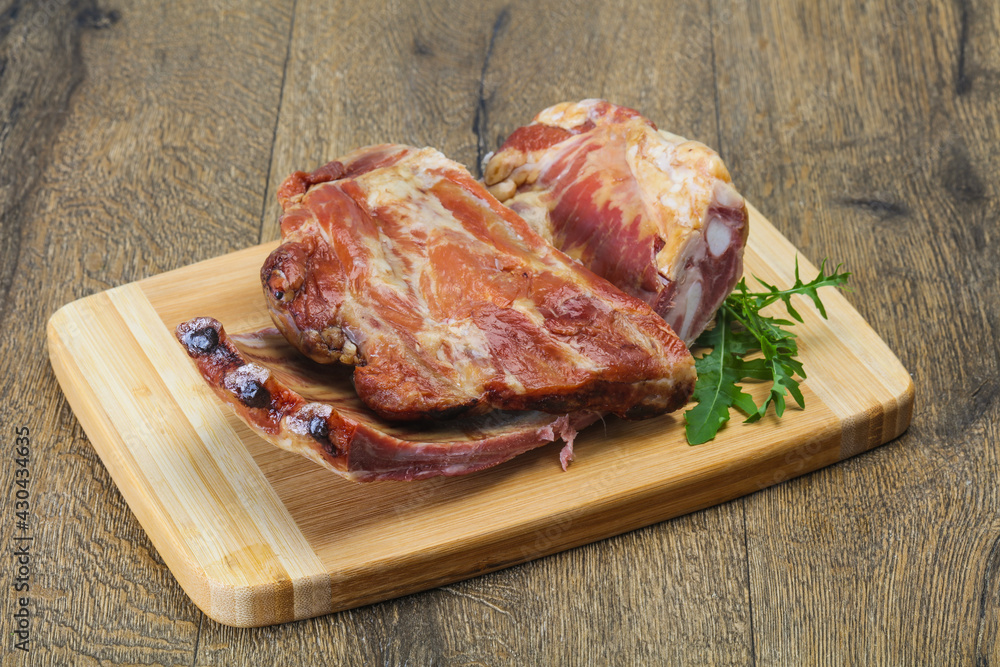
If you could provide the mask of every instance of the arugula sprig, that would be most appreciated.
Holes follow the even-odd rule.
[[[840,271],[841,265],[837,265],[830,274],[826,274],[826,259],[822,262],[817,277],[807,282],[801,281],[797,257],[795,268],[795,282],[791,288],[783,290],[756,278],[766,291],[752,293],[742,278],[717,312],[715,325],[701,334],[694,346],[712,348],[695,361],[698,375],[693,397],[698,404],[685,413],[687,441],[692,445],[701,444],[712,440],[723,425],[729,420],[730,408],[734,407],[747,416],[745,423],[752,423],[764,416],[772,404],[778,417],[782,416],[786,405],[786,393],[792,397],[800,408],[804,408],[804,401],[798,382],[807,376],[797,357],[798,349],[794,334],[783,328],[795,325],[791,320],[761,315],[761,310],[779,301],[783,303],[789,316],[800,323],[804,320],[791,303],[791,296],[802,295],[809,297],[823,318],[828,316],[818,293],[819,288],[830,286],[843,288],[852,274]],[[757,406],[752,397],[738,384],[746,379],[773,383],[763,405]]]

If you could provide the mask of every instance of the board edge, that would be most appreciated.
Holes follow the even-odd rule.
[[[250,582],[237,586],[215,575],[196,558],[169,519],[156,509],[154,502],[147,502],[142,485],[121,484],[119,480],[135,477],[138,471],[130,470],[111,445],[97,444],[105,438],[115,439],[115,428],[98,416],[105,408],[93,395],[89,382],[62,337],[74,335],[75,325],[70,313],[114,290],[137,286],[137,282],[77,299],[56,309],[46,322],[46,344],[50,365],[70,408],[132,514],[178,584],[197,608],[208,617],[226,626],[240,628],[265,627],[324,615],[333,612],[329,573],[265,582]],[[82,379],[81,384],[70,381],[72,375]]]

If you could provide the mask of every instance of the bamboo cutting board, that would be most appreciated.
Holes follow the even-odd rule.
[[[494,468],[468,476],[415,482],[353,483],[259,439],[207,387],[172,333],[176,324],[195,316],[211,314],[235,334],[270,326],[257,274],[273,243],[240,251],[88,297],[62,307],[48,322],[48,345],[53,368],[75,413],[129,505],[185,591],[213,619],[233,626],[259,626],[307,618],[414,592],[492,571],[720,503],[830,464],[889,441],[905,430],[912,416],[913,388],[910,377],[887,346],[838,292],[829,288],[822,294],[830,319],[822,320],[809,304],[798,309],[807,321],[795,327],[808,380],[802,384],[807,410],[789,409],[780,421],[772,417],[744,426],[737,415],[713,442],[692,448],[685,443],[680,413],[635,423],[609,419],[584,431],[576,440],[576,461],[563,473],[557,460],[561,443],[551,443]],[[780,287],[793,284],[796,249],[753,208],[745,271]],[[802,276],[813,277],[817,269],[800,257]],[[767,388],[750,388],[759,403]]]

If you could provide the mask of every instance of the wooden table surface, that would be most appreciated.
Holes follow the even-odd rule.
[[[470,664],[1000,664],[1000,227],[998,221],[1000,161],[1000,4],[988,0],[606,3],[585,7],[549,1],[481,5],[444,1],[360,3],[281,0],[252,7],[236,0],[202,2],[3,0],[0,4],[0,407],[3,444],[3,665]],[[740,189],[808,258],[844,262],[854,275],[850,299],[913,374],[917,395],[912,426],[901,438],[867,454],[727,504],[473,580],[373,606],[278,627],[233,630],[206,618],[183,593],[132,515],[63,398],[49,364],[43,334],[47,317],[70,300],[278,237],[275,187],[289,171],[314,167],[358,145],[387,141],[433,145],[472,168],[511,131],[546,105],[598,96],[642,110],[662,127],[718,148]],[[30,431],[29,592],[17,592],[16,437],[25,426]],[[13,649],[20,597],[28,596],[30,653]]]

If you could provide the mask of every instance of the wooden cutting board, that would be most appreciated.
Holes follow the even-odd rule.
[[[198,315],[212,315],[234,334],[270,326],[259,287],[258,269],[275,244],[265,244],[93,295],[62,307],[48,322],[48,343],[52,365],[72,408],[129,505],[185,591],[213,619],[233,626],[259,626],[307,618],[406,594],[496,570],[723,502],[825,466],[894,439],[907,428],[912,414],[913,388],[910,376],[880,338],[835,289],[822,293],[830,319],[824,321],[805,300],[798,309],[807,321],[795,327],[808,380],[802,384],[807,406],[745,426],[737,415],[713,442],[695,447],[686,445],[680,414],[634,423],[610,418],[582,432],[576,443],[576,461],[563,473],[557,456],[562,443],[551,443],[494,468],[468,476],[415,482],[353,483],[259,439],[208,389],[172,333],[177,323]],[[746,272],[783,287],[793,284],[796,249],[751,207],[751,232],[746,253]],[[800,256],[802,276],[812,278],[817,270]],[[759,385],[750,389],[759,403],[767,388]]]

